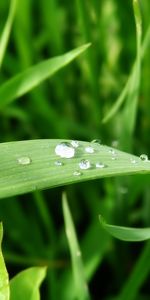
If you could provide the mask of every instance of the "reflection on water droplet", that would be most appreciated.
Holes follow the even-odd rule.
[[[147,160],[148,162],[148,156],[145,154],[141,154],[140,157],[141,160],[146,162]]]
[[[63,166],[64,164],[64,163],[60,161],[56,161],[53,163],[57,166]]]
[[[101,162],[97,162],[96,164],[96,168],[104,168],[109,167],[107,165]]]
[[[27,156],[23,156],[25,157],[21,157],[17,159],[18,163],[22,165],[29,165],[31,162],[31,158]]]
[[[91,164],[89,160],[86,160],[84,159],[80,161],[79,165],[80,169],[85,169],[83,170],[90,169],[91,168]]]
[[[88,146],[85,148],[85,152],[90,153],[90,154],[94,153],[94,148],[92,146]]]
[[[55,147],[55,151],[56,155],[57,155],[63,158],[70,158],[74,157],[75,153],[75,149],[74,148],[71,144],[72,143],[67,142],[63,142],[59,144]]]
[[[75,170],[77,171],[74,171],[73,175],[76,176],[81,176],[82,174],[79,170]]]
[[[74,140],[73,141],[72,139],[71,144],[74,148],[78,148],[79,146],[79,142]]]

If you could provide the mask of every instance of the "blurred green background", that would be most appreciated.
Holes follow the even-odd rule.
[[[136,57],[136,31],[132,4],[131,0],[122,1],[116,0],[63,0],[24,0],[18,1],[17,8],[7,49],[0,74],[0,84],[32,65],[45,59],[59,55],[90,41],[93,46],[72,63],[57,74],[24,96],[0,110],[0,141],[4,142],[30,139],[47,138],[75,139],[88,141],[99,139],[104,143],[138,155],[142,153],[150,154],[150,99],[150,54],[149,50],[150,34],[148,35],[147,44],[142,63],[140,87],[136,109],[136,121],[132,131],[128,133],[128,126],[130,122],[130,112],[126,115],[127,99],[108,123],[102,121],[122,91],[127,81]],[[40,265],[48,265],[48,275],[42,290],[42,299],[61,300],[70,300],[75,299],[75,288],[71,272],[70,256],[65,235],[61,201],[63,190],[67,192],[69,202],[83,256],[83,260],[92,300],[106,299],[150,299],[149,275],[150,265],[150,245],[145,256],[145,244],[119,242],[107,236],[100,227],[97,216],[101,214],[111,223],[126,226],[150,226],[150,191],[148,175],[139,176],[99,180],[25,195],[6,199],[0,201],[0,218],[3,222],[4,232],[3,251],[10,277],[27,266]],[[140,4],[143,23],[143,40],[149,27],[150,0],[141,0]],[[10,0],[0,1],[0,33],[2,33],[9,11]]]

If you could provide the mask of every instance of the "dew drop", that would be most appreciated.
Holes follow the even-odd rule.
[[[141,154],[140,157],[141,160],[146,162],[147,160],[148,162],[148,156],[145,154]]]
[[[91,146],[87,146],[85,149],[86,154],[87,153],[91,153],[90,154],[94,153],[94,148]]]
[[[56,155],[57,155],[63,158],[70,158],[74,157],[75,153],[75,149],[72,145],[71,143],[67,142],[61,142],[63,143],[59,143],[55,148],[55,151]]]
[[[72,139],[71,144],[74,148],[78,148],[79,146],[79,142],[74,140],[73,141]]]
[[[74,171],[73,175],[76,176],[81,176],[82,174],[79,170],[75,170],[77,171]]]
[[[89,160],[86,160],[84,159],[80,161],[79,165],[80,169],[87,170],[85,169],[90,169],[91,168],[91,164]]]
[[[137,162],[137,160],[135,158],[131,158],[130,160],[132,164],[136,164]]]
[[[96,164],[96,168],[104,168],[109,167],[107,165],[101,162],[97,162]]]
[[[18,163],[22,165],[29,165],[31,162],[31,158],[27,156],[23,156],[25,157],[21,157],[17,159]]]
[[[56,161],[53,163],[57,166],[63,166],[64,164],[64,163],[58,160],[59,161]]]
[[[113,155],[116,155],[116,153],[114,149],[110,149],[107,151]]]

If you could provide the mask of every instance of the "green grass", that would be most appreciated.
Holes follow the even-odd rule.
[[[4,264],[4,259],[9,274],[11,298],[16,299],[16,291],[20,288],[25,297],[29,299],[33,289],[25,279],[30,275],[36,287],[34,300],[40,299],[80,300],[87,299],[148,300],[150,292],[148,281],[150,268],[149,260],[149,241],[143,242],[149,238],[150,218],[150,170],[149,161],[140,160],[140,155],[144,153],[150,157],[150,104],[149,100],[150,92],[149,80],[150,74],[150,61],[149,54],[150,34],[149,17],[150,5],[149,0],[128,0],[123,2],[114,0],[74,1],[45,0],[36,2],[28,0],[16,1],[0,1],[0,135],[1,139],[0,150],[0,220],[3,224],[4,233],[0,261],[0,271],[5,275],[0,277],[0,293],[5,285],[2,281],[8,276]],[[79,147],[75,149],[75,155],[71,158],[62,158],[55,154],[55,147],[61,142],[79,141]],[[81,170],[79,163],[84,159],[89,160],[90,168]],[[94,149],[94,153],[86,153],[85,148],[91,144]],[[105,168],[96,168],[97,162],[104,163]],[[66,237],[65,227],[69,227],[71,234]],[[93,139],[100,139],[101,143],[90,144]],[[5,292],[5,300],[9,297],[9,286]],[[20,278],[16,289],[11,286]],[[44,278],[44,283],[39,295],[39,288]],[[100,214],[108,223],[99,220]],[[23,289],[29,292],[29,296],[23,293]],[[56,165],[57,160],[61,162],[61,166]],[[115,238],[125,239],[126,243]],[[44,272],[47,265],[47,276]],[[137,239],[143,241],[138,244]],[[82,256],[76,254],[82,252]]]

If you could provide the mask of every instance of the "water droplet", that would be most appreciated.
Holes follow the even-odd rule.
[[[112,160],[116,160],[117,159],[116,156],[112,156],[111,158]]]
[[[73,175],[76,176],[81,176],[82,174],[79,170],[75,170],[77,171],[74,171]]]
[[[131,158],[130,160],[132,164],[136,164],[137,162],[137,160],[135,158]]]
[[[31,158],[27,156],[23,156],[25,157],[21,157],[17,159],[18,163],[22,165],[29,165],[31,162]]]
[[[65,164],[61,161],[56,161],[53,163],[57,166],[63,166]]]
[[[80,161],[79,165],[80,169],[85,169],[83,170],[90,169],[91,168],[91,164],[89,160],[86,160],[84,159]]]
[[[104,168],[109,167],[107,165],[101,162],[97,162],[96,164],[96,168]]]
[[[57,155],[63,158],[70,158],[74,157],[75,153],[75,148],[70,144],[72,143],[67,142],[63,142],[59,144],[55,147],[55,151],[56,155]]]
[[[94,148],[92,146],[88,146],[85,148],[85,152],[90,153],[90,154],[94,153]]]
[[[78,148],[79,146],[79,142],[74,140],[73,141],[72,139],[71,144],[74,148]]]
[[[116,155],[116,153],[114,149],[110,149],[107,151],[113,155]]]
[[[95,139],[90,142],[92,143],[101,144],[101,140],[99,139]]]
[[[140,157],[141,160],[146,162],[147,160],[148,162],[148,156],[145,154],[141,154]]]
[[[113,140],[111,144],[112,147],[117,148],[118,148],[119,142],[118,140]]]

